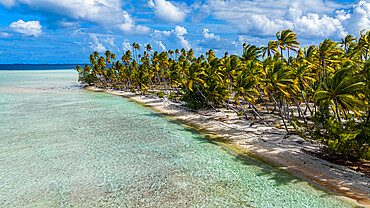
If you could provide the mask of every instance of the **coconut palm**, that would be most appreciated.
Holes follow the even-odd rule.
[[[273,54],[279,53],[278,50],[278,43],[275,41],[269,41],[267,46],[265,46],[261,47],[262,57],[263,59],[267,53],[268,58],[269,56],[270,58],[272,54],[275,55]]]
[[[346,54],[347,53],[349,52],[349,49],[352,43],[354,43],[353,41],[357,39],[352,35],[349,35],[349,34],[344,38],[342,38],[340,43],[343,48]]]
[[[301,44],[297,41],[297,34],[295,33],[293,33],[293,31],[289,29],[287,29],[280,32],[280,31],[276,33],[276,37],[277,39],[276,43],[280,49],[281,50],[282,60],[283,63],[283,50],[289,49],[288,50],[288,62],[289,60],[289,56],[290,58],[289,51],[291,50],[295,51],[296,50],[294,49],[299,47],[297,46]],[[290,62],[287,63],[289,63],[290,66]]]
[[[285,99],[290,96],[290,90],[297,90],[297,85],[295,81],[292,76],[292,74],[289,67],[287,67],[282,63],[278,59],[279,57],[275,55],[273,59],[266,59],[263,65],[265,79],[260,82],[263,83],[265,94],[270,96],[270,97],[274,102],[278,108],[285,128],[289,135],[288,128],[284,118],[287,117],[284,108],[285,103]]]
[[[358,115],[361,115],[359,111],[364,110],[364,103],[361,101],[359,93],[364,92],[366,86],[365,83],[360,81],[357,77],[353,77],[347,70],[343,69],[335,71],[332,76],[328,76],[323,85],[323,89],[315,93],[314,98],[315,102],[320,105],[330,105],[333,112],[336,116],[338,121],[342,120],[341,119],[341,113],[347,118],[347,112],[351,111]]]
[[[321,66],[321,67],[318,72],[320,84],[321,85],[324,76],[325,77],[326,76],[326,72],[329,70],[333,72],[334,70],[333,66],[330,63],[335,62],[334,55],[342,52],[340,50],[337,46],[340,43],[330,40],[332,39],[326,39],[321,43],[320,43],[316,50],[317,60],[319,61],[318,65]]]

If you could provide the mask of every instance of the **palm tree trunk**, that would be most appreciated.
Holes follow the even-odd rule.
[[[257,90],[259,93],[259,95],[265,106],[266,110],[268,114],[270,113],[267,105],[266,100],[264,100],[261,92],[259,87],[257,86],[256,85]]]
[[[227,105],[227,107],[234,111],[237,115],[238,113],[238,111],[229,104],[225,102],[222,100],[221,100],[224,105]]]
[[[305,102],[306,106],[306,109],[304,114],[305,114],[307,109],[311,112],[309,113],[312,114],[312,112],[309,106],[309,103],[306,101],[302,88],[300,87],[301,94],[304,102]]]
[[[198,91],[205,100],[206,103],[207,101],[207,99],[204,95],[200,90],[198,86],[196,86],[198,85],[194,83],[194,84],[196,87]],[[214,110],[215,109],[214,104],[213,106],[212,102],[208,101],[208,102],[211,106]]]
[[[290,117],[289,105],[288,104],[287,100],[285,99],[285,95],[283,94],[282,106],[284,106],[283,108],[283,112],[285,116],[290,123],[292,126],[293,124],[293,123]]]
[[[243,107],[239,101],[239,104],[243,113],[244,117],[245,115],[246,120],[250,120],[247,116],[247,115]]]
[[[258,118],[262,121],[263,121],[262,117],[258,114],[257,110],[253,104],[249,102],[245,96],[243,95],[244,100],[251,106],[252,112],[256,115],[254,116],[258,116]],[[263,123],[267,125],[264,121]]]
[[[337,100],[335,97],[335,106],[336,110],[335,108],[336,112],[338,121],[341,122],[341,120],[338,108]]]
[[[283,51],[282,47],[281,49],[280,47],[281,53],[282,58],[281,56],[282,64],[284,64]]]
[[[230,89],[229,84],[231,83],[230,79],[230,75],[228,73],[228,81],[229,81],[227,85],[227,87],[228,93],[227,91],[228,95],[228,107],[230,103]]]
[[[288,134],[289,134],[289,131],[285,122],[281,107],[280,108],[280,104],[277,102],[277,98],[275,88],[274,91],[275,99],[270,95],[278,107],[280,112],[281,117],[285,128]]]
[[[304,114],[303,113],[300,107],[300,106],[297,101],[295,96],[294,95],[293,93],[292,95],[297,106],[297,108],[299,112],[299,113],[302,117],[306,125],[307,125],[307,121]]]

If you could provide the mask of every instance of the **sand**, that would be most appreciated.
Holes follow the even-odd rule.
[[[104,90],[94,87],[86,87],[88,90],[99,91],[126,97],[143,105],[150,107],[158,112],[199,130],[209,136],[222,145],[240,154],[247,154],[265,162],[271,164],[300,178],[311,182],[315,185],[343,198],[364,207],[370,207],[370,179],[363,174],[354,171],[346,167],[334,164],[308,154],[304,151],[320,150],[317,144],[313,144],[295,135],[285,138],[285,131],[276,127],[270,123],[267,125],[259,122],[253,123],[253,120],[239,119],[233,111],[225,109],[219,109],[216,111],[211,109],[205,110],[191,111],[181,103],[177,103],[149,94],[145,96],[123,91],[113,90]],[[268,120],[278,122],[279,118],[269,114]]]

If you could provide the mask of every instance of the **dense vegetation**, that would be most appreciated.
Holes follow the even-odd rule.
[[[90,55],[91,65],[86,65],[82,68],[78,66],[76,70],[80,73],[79,80],[83,83],[99,87],[126,90],[143,94],[155,92],[159,96],[175,100],[184,100],[189,108],[194,109],[205,107],[216,108],[225,106],[246,119],[253,119],[257,122],[263,122],[262,115],[271,114],[278,114],[288,135],[292,133],[297,133],[305,138],[320,141],[330,152],[348,156],[370,159],[370,127],[369,123],[370,115],[369,103],[370,97],[370,63],[369,59],[370,33],[361,31],[359,39],[349,34],[338,43],[327,38],[317,46],[313,45],[304,48],[300,48],[295,34],[289,29],[276,33],[277,40],[269,41],[267,46],[259,47],[254,45],[244,44],[242,56],[224,54],[222,58],[215,57],[213,50],[209,50],[205,56],[195,57],[192,48],[188,51],[182,49],[173,51],[153,52],[149,43],[145,48],[142,55],[140,45],[132,43],[133,51],[127,50],[121,58],[121,62],[116,60],[116,55],[107,50],[102,57],[97,51]],[[284,57],[284,50],[288,56]]]

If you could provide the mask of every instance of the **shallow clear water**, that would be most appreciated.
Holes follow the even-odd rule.
[[[122,97],[78,89],[76,80],[78,74],[71,70],[56,71],[0,71],[0,207],[186,207],[350,207],[352,206],[322,191],[316,189],[304,182],[258,161],[231,153],[203,138],[200,134],[159,115],[149,109]]]

